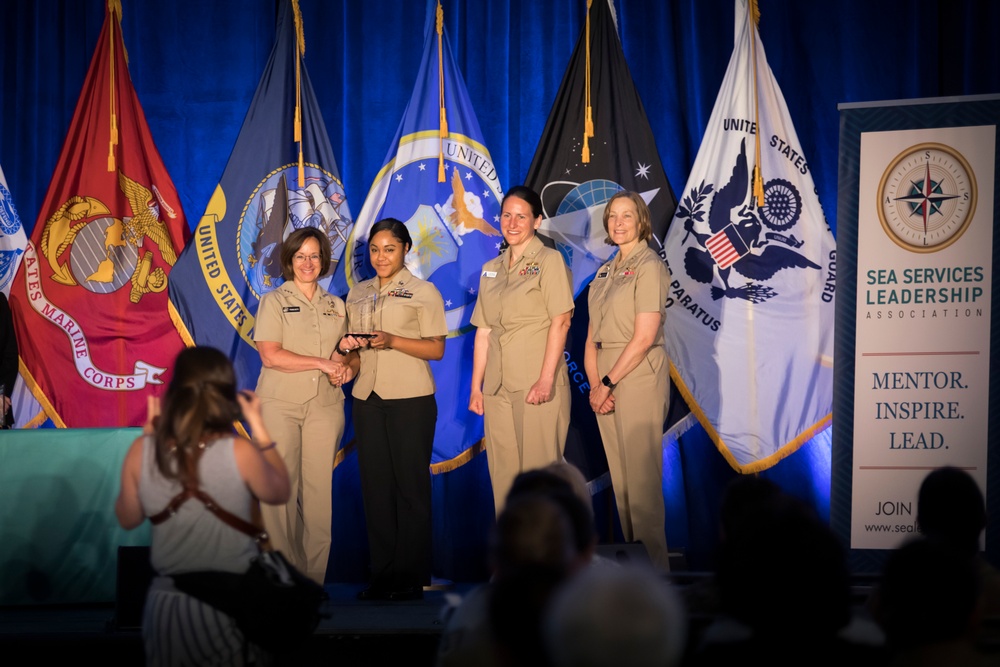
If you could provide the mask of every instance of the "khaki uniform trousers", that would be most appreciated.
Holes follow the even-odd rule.
[[[330,550],[332,515],[332,471],[337,450],[345,429],[344,402],[321,406],[314,399],[301,404],[269,398],[262,398],[262,415],[288,470],[291,483],[291,495],[288,503],[281,505],[261,505],[261,514],[274,548],[283,552],[298,569],[317,582],[324,583]]]
[[[496,515],[500,514],[504,506],[507,494],[516,476],[523,471],[544,467],[563,458],[570,417],[570,397],[568,385],[554,385],[552,400],[540,405],[530,405],[524,402],[528,391],[509,391],[502,386],[495,395],[484,395],[484,425],[488,465],[493,489]]]
[[[665,534],[665,513],[662,483],[663,449],[663,429],[669,388],[666,355],[658,353],[649,355],[617,385],[614,391],[615,409],[612,414],[596,416],[607,458],[623,535],[626,541],[642,541],[654,565],[663,570],[669,570],[669,560]],[[598,353],[598,368],[603,375],[621,355],[621,349],[600,349]]]

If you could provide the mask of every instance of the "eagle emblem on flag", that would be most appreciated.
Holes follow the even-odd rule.
[[[780,232],[794,226],[802,212],[801,198],[794,185],[782,179],[776,179],[765,184],[765,206],[757,208],[750,193],[750,176],[746,154],[746,146],[743,140],[729,181],[716,191],[714,185],[703,182],[686,196],[677,212],[677,218],[683,220],[685,233],[682,244],[692,235],[697,244],[686,248],[683,265],[689,277],[700,283],[712,284],[717,276],[721,286],[713,285],[711,291],[712,299],[740,298],[759,304],[777,295],[777,291],[766,282],[782,269],[803,268],[821,269],[820,265],[798,252],[803,242]],[[708,232],[699,231],[695,226],[705,218],[705,202],[714,190],[707,217]],[[737,285],[733,272],[748,280],[742,285]]]

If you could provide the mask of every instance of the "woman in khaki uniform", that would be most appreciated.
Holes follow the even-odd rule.
[[[501,230],[508,245],[497,258],[485,263],[481,273],[478,298],[471,321],[477,328],[469,410],[484,416],[486,449],[497,515],[501,511],[507,493],[517,473],[544,466],[562,458],[569,424],[570,398],[564,351],[574,305],[570,273],[559,252],[545,247],[535,234],[542,221],[542,205],[538,194],[523,185],[509,189],[502,202]]]
[[[350,374],[357,373],[352,390],[354,423],[370,553],[371,579],[369,587],[359,593],[359,600],[387,599],[395,601],[419,599],[431,577],[431,535],[432,531],[430,466],[437,415],[434,378],[428,361],[442,359],[447,329],[443,299],[435,286],[412,275],[403,262],[413,243],[406,227],[398,220],[388,218],[375,223],[369,234],[370,261],[378,276],[353,286],[348,295],[349,331],[360,334],[362,302],[373,304],[373,331],[368,338],[347,334],[337,350],[346,355]]]
[[[263,365],[255,392],[261,397],[263,417],[290,474],[292,494],[288,504],[262,507],[262,517],[274,547],[289,556],[295,566],[321,584],[325,580],[331,539],[332,501],[332,472],[336,452],[345,428],[344,395],[339,386],[332,386],[327,376],[342,377],[345,371],[340,357],[331,360],[338,342],[346,330],[346,309],[343,300],[327,292],[316,281],[330,270],[331,250],[327,236],[317,228],[307,227],[295,231],[282,243],[281,262],[285,283],[262,296],[256,318],[254,337]]]
[[[590,320],[584,362],[591,390],[590,399],[604,444],[624,538],[628,541],[642,541],[655,566],[670,569],[664,528],[665,514],[662,487],[662,440],[669,388],[669,369],[664,345],[663,324],[670,277],[665,264],[646,242],[651,236],[650,212],[639,194],[620,191],[609,200],[603,215],[608,244],[619,246],[617,254],[599,269],[590,286],[588,303]]]

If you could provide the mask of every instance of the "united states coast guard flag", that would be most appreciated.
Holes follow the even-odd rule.
[[[209,345],[226,352],[233,362],[241,387],[255,387],[262,364],[251,337],[260,296],[284,283],[280,263],[281,242],[294,230],[306,226],[318,227],[329,237],[333,250],[331,272],[319,281],[327,289],[353,223],[334,155],[304,63],[299,68],[300,99],[296,94],[296,60],[303,57],[304,41],[297,1],[282,2],[275,43],[223,174],[186,251],[181,256],[168,288],[174,320],[188,345]],[[300,109],[301,123],[296,123],[296,108]]]
[[[368,259],[368,233],[373,223],[390,216],[404,222],[414,242],[405,262],[411,273],[436,285],[444,300],[449,333],[443,359],[433,363],[439,412],[432,462],[434,472],[445,472],[467,461],[479,448],[483,432],[481,419],[467,410],[471,381],[472,353],[470,320],[477,296],[480,271],[485,260],[496,257],[502,237],[499,228],[501,185],[494,163],[486,147],[463,80],[453,60],[444,27],[442,8],[430,1],[426,37],[417,82],[383,166],[374,181],[349,240],[350,258],[345,264],[346,278],[350,286],[375,275]]]
[[[755,6],[736,0],[735,48],[690,177],[667,236],[666,255],[672,277],[665,328],[673,378],[695,414],[731,466],[743,474],[767,469],[828,425],[831,419],[834,291],[835,242],[821,209],[811,175],[781,92],[769,68],[756,27]]]
[[[108,0],[105,20],[61,154],[10,293],[20,351],[22,376],[56,427],[136,426],[145,423],[148,394],[162,392],[176,355],[184,346],[167,313],[167,278],[189,233],[176,191],[156,149],[129,74],[121,28],[121,6],[119,0]]]

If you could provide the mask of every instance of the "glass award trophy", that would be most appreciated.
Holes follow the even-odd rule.
[[[352,300],[348,304],[349,320],[348,335],[357,338],[374,338],[376,305],[378,296],[377,292]]]

